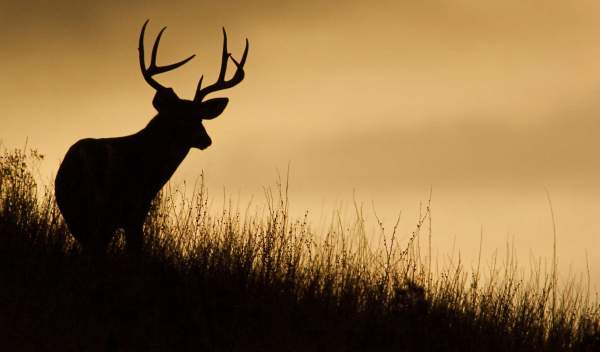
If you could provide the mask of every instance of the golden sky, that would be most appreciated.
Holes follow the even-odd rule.
[[[291,165],[292,203],[319,215],[351,202],[353,191],[369,208],[372,201],[387,220],[402,209],[407,232],[411,227],[419,203],[433,187],[435,241],[440,253],[448,253],[454,244],[468,257],[478,245],[480,228],[484,227],[484,246],[488,254],[511,239],[527,263],[530,253],[547,257],[552,246],[552,233],[545,188],[550,192],[557,217],[560,263],[578,273],[586,265],[583,259],[588,252],[593,273],[600,277],[600,259],[592,258],[600,249],[600,164],[597,159],[600,140],[600,2],[589,0],[487,1],[465,0],[379,1],[263,1],[3,1],[0,5],[1,54],[0,139],[5,146],[32,145],[47,155],[42,173],[51,178],[67,148],[79,138],[126,135],[140,130],[155,113],[151,104],[153,92],[140,75],[137,58],[137,40],[142,23],[149,18],[148,40],[163,26],[168,26],[160,46],[159,63],[169,63],[195,53],[196,58],[183,67],[157,79],[183,97],[191,98],[201,73],[209,81],[217,77],[221,44],[220,26],[228,28],[231,52],[240,57],[246,36],[251,41],[245,81],[223,94],[231,99],[222,117],[205,123],[214,143],[208,150],[191,152],[176,175],[176,180],[194,180],[202,169],[215,195],[223,189],[260,198],[262,187],[273,183],[277,173]]]

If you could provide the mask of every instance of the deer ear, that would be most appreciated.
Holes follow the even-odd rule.
[[[180,100],[172,88],[165,88],[163,89],[157,90],[152,102],[155,109],[159,112],[166,112],[172,107]]]
[[[220,115],[224,110],[228,103],[228,98],[213,98],[215,99],[210,99],[201,103],[201,119],[208,120],[213,119]]]

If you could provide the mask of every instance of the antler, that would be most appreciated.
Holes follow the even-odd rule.
[[[246,44],[240,63],[227,51],[227,35],[224,27],[223,29],[223,35],[224,39],[220,72],[217,81],[213,84],[203,88],[201,88],[203,76],[200,78],[194,100],[196,102],[201,102],[205,96],[213,92],[230,88],[240,83],[243,79],[245,74],[243,68],[247,57],[249,46],[248,38],[246,40]],[[229,57],[233,61],[237,68],[232,78],[228,80],[225,80],[226,71]]]
[[[139,58],[141,70],[144,78],[150,86],[157,90],[164,89],[166,88],[152,78],[154,75],[166,72],[177,68],[183,65],[196,56],[193,55],[179,62],[164,66],[156,66],[156,59],[159,43],[162,35],[166,28],[167,27],[162,28],[157,36],[152,49],[150,65],[146,68],[145,64],[144,43],[144,38],[145,30],[149,20],[146,20],[143,26],[140,34],[138,51],[139,49]]]

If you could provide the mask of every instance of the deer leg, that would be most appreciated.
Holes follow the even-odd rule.
[[[134,256],[141,256],[143,249],[143,222],[131,224],[125,228],[126,244],[126,248],[129,255]]]
[[[81,219],[76,219],[79,221],[69,221],[65,220],[72,235],[80,244],[83,254],[93,259],[99,259],[100,262],[106,254],[107,248],[111,237],[106,229],[97,226],[92,222],[88,220],[81,221]]]
[[[90,262],[93,266],[102,267],[106,263],[107,250],[111,237],[110,232],[105,229],[96,229],[92,230],[84,231],[84,235],[76,236],[80,242],[84,255],[89,258]]]
[[[107,254],[109,245],[114,235],[115,228],[109,224],[113,223],[109,219],[106,212],[100,212],[92,213],[90,210],[91,215],[88,224],[90,232],[90,248],[93,256],[101,260],[104,260]]]

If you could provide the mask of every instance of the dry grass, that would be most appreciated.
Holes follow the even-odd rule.
[[[600,351],[600,307],[582,283],[565,282],[559,290],[554,268],[548,273],[535,267],[527,277],[519,273],[515,260],[509,255],[503,264],[490,266],[489,272],[467,271],[459,261],[433,274],[430,256],[420,254],[419,237],[430,244],[430,206],[426,204],[408,241],[399,243],[396,226],[389,232],[379,222],[383,246],[369,246],[363,215],[358,207],[354,221],[344,224],[338,217],[323,234],[314,233],[307,218],[290,219],[285,181],[278,184],[274,191],[267,190],[264,212],[253,212],[230,205],[217,214],[209,211],[206,189],[201,185],[187,198],[176,191],[164,193],[156,200],[145,227],[146,237],[145,254],[141,261],[132,262],[124,253],[121,236],[114,241],[106,268],[93,267],[81,253],[66,229],[50,191],[40,191],[31,170],[42,157],[34,151],[5,151],[0,160],[0,342],[3,350],[120,351],[144,350],[275,351],[283,350],[378,351],[398,350],[503,351]]]

